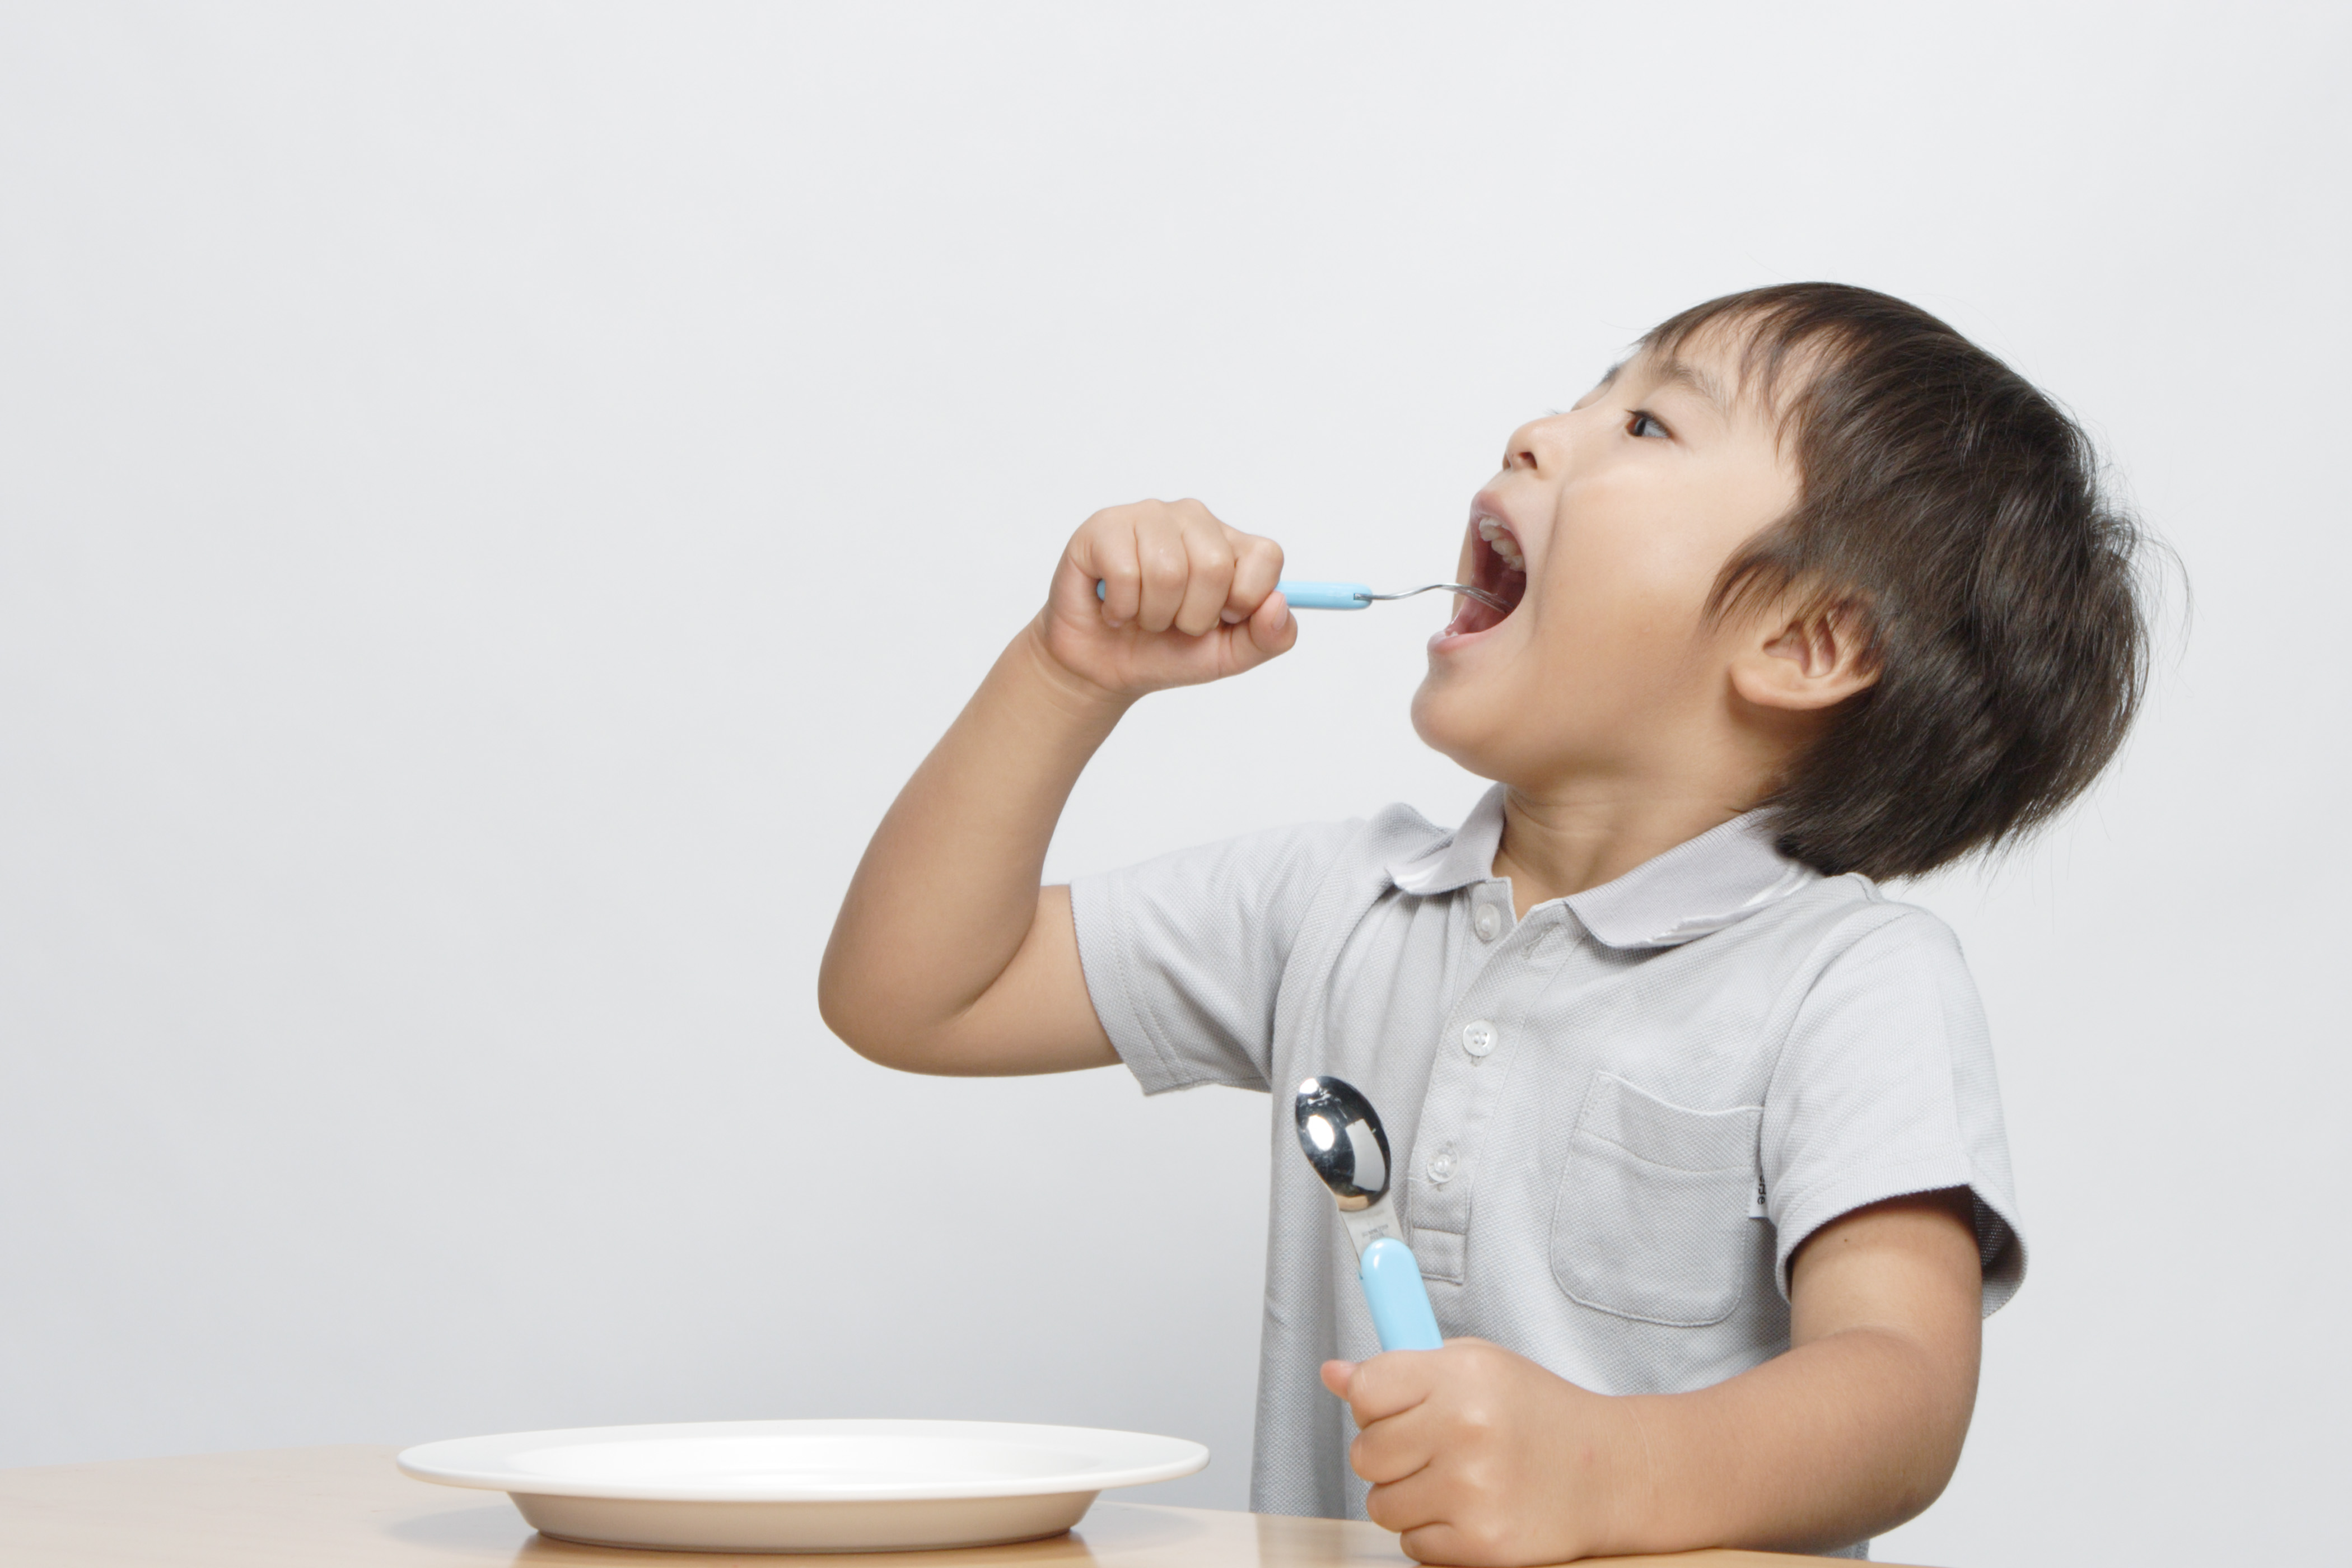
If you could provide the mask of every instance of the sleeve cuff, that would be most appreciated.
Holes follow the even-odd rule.
[[[2011,1299],[2022,1283],[2026,1259],[2025,1241],[2014,1217],[1987,1197],[1989,1184],[1979,1181],[1965,1159],[1957,1153],[1880,1165],[1843,1173],[1837,1182],[1787,1195],[1773,1194],[1769,1205],[1777,1232],[1775,1278],[1784,1300],[1790,1295],[1789,1266],[1793,1254],[1805,1239],[1834,1220],[1873,1204],[1898,1197],[1962,1187],[1970,1191],[1983,1279],[1980,1311],[1988,1318]]]
[[[1142,1003],[1131,980],[1136,962],[1125,941],[1126,923],[1118,918],[1119,888],[1117,873],[1074,879],[1070,884],[1074,926],[1083,974],[1092,1005],[1113,1047],[1147,1096],[1212,1084],[1250,1088],[1262,1087],[1258,1083],[1209,1072],[1176,1050]]]

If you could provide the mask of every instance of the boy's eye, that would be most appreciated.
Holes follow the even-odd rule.
[[[1636,410],[1630,415],[1627,429],[1629,434],[1637,437],[1667,437],[1671,433],[1651,415],[1643,411]]]

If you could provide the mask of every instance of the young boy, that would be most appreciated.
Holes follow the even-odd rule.
[[[820,984],[828,1024],[868,1058],[916,1072],[1003,1075],[1126,1063],[1149,1093],[1213,1082],[1275,1091],[1275,1181],[1252,1506],[1262,1511],[1370,1517],[1423,1561],[1502,1565],[1717,1545],[1848,1551],[1931,1503],[1956,1465],[1975,1395],[1981,1319],[2016,1291],[2025,1267],[1987,1031],[1957,943],[1932,914],[1884,899],[1874,884],[2014,839],[2081,792],[2115,752],[2141,692],[2145,640],[2129,521],[2103,504],[2082,433],[2033,388],[1931,316],[1869,290],[1807,283],[1718,299],[1664,322],[1573,409],[1522,426],[1471,507],[1459,577],[1504,596],[1507,613],[1467,601],[1431,646],[1412,715],[1423,740],[1496,787],[1451,832],[1394,806],[1368,821],[1286,828],[1043,889],[1042,859],[1067,791],[1127,707],[1149,690],[1239,674],[1293,645],[1276,544],[1227,528],[1194,501],[1100,511],[1070,539],[1043,611],[1020,633],[884,819],[843,905]],[[1352,1079],[1381,1110],[1402,1177],[1396,1196],[1447,1345],[1380,1355],[1330,1199],[1293,1147],[1289,1088],[1323,1072]]]

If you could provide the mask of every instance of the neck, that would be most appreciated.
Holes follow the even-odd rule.
[[[1521,918],[1535,904],[1580,892],[1613,880],[1654,858],[1738,816],[1769,795],[1789,761],[1817,735],[1822,720],[1817,714],[1788,715],[1746,703],[1727,686],[1716,697],[1721,710],[1697,721],[1620,726],[1613,754],[1535,759],[1517,780],[1507,780],[1504,829],[1493,872],[1512,881],[1514,903]]]
[[[1714,793],[1675,794],[1647,784],[1630,788],[1624,781],[1578,780],[1534,790],[1510,785],[1504,800],[1504,832],[1493,868],[1496,875],[1510,879],[1517,914],[1522,917],[1536,904],[1580,892],[1612,880],[1651,858],[1739,815],[1746,807]]]

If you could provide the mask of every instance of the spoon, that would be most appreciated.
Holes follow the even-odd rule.
[[[1360,1277],[1382,1350],[1435,1350],[1444,1344],[1418,1266],[1404,1238],[1391,1199],[1391,1155],[1381,1120],[1366,1096],[1344,1079],[1315,1076],[1298,1085],[1294,1109],[1299,1144],[1309,1163],[1334,1194],[1341,1219],[1360,1256]]]
[[[1501,613],[1508,614],[1512,605],[1496,594],[1465,584],[1433,584],[1402,592],[1387,594],[1374,593],[1364,584],[1284,580],[1276,585],[1293,609],[1360,610],[1372,602],[1402,599],[1427,592],[1443,590],[1468,596]],[[1098,579],[1096,589],[1098,600],[1107,597],[1107,584]]]

